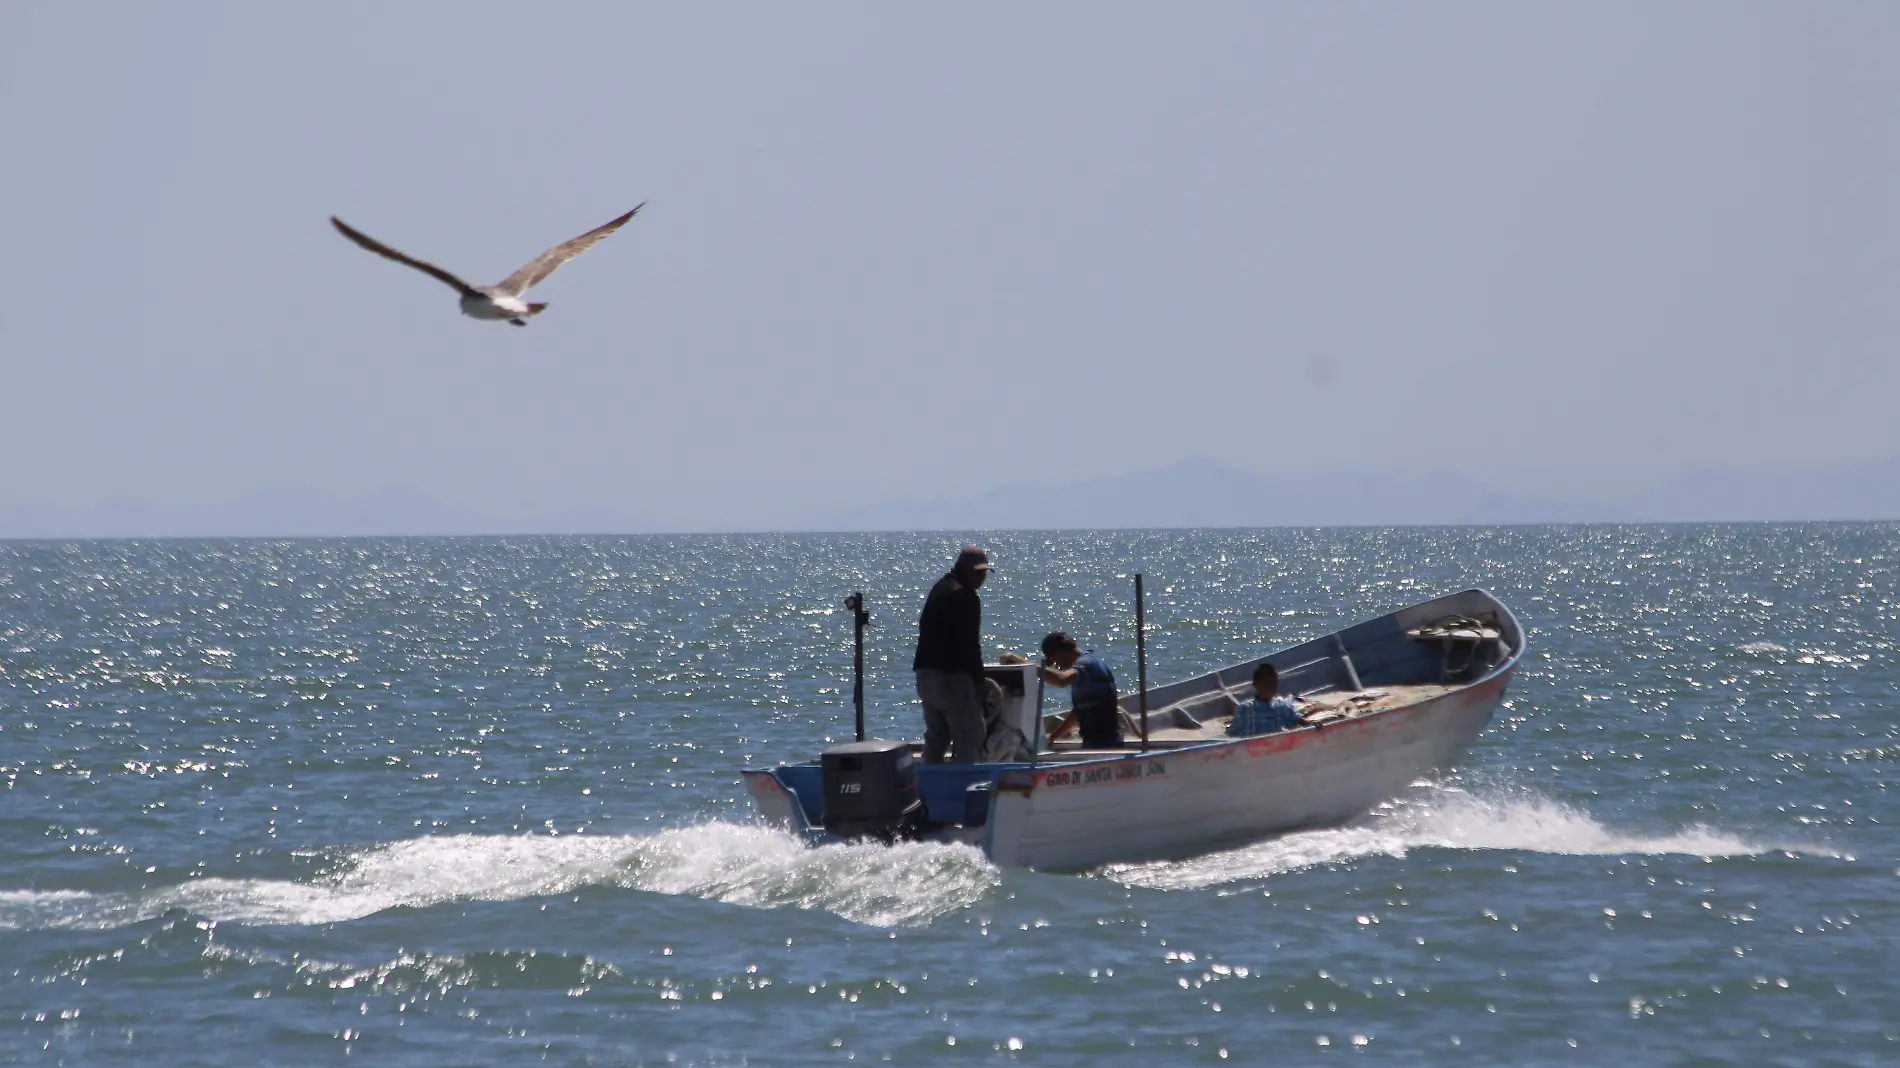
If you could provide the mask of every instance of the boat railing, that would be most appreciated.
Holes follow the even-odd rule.
[[[1298,695],[1321,692],[1338,687],[1334,664],[1338,658],[1336,654],[1328,653],[1279,670],[1280,688],[1288,693]],[[1251,678],[1246,684],[1251,687]],[[1356,674],[1352,678],[1356,683]]]

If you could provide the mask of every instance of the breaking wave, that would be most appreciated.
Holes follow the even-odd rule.
[[[63,927],[104,928],[145,921],[179,908],[212,921],[257,925],[310,925],[350,921],[397,907],[419,908],[459,901],[501,901],[564,893],[588,886],[612,886],[766,908],[821,909],[855,922],[881,926],[917,925],[979,901],[1001,878],[980,852],[967,846],[934,844],[806,846],[782,833],[756,826],[713,823],[639,836],[453,835],[392,842],[353,854],[331,877],[315,880],[202,878],[147,890],[109,894],[65,890],[0,892],[0,930]]]

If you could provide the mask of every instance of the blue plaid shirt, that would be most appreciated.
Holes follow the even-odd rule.
[[[1292,699],[1278,694],[1265,703],[1256,697],[1237,706],[1227,730],[1229,736],[1239,737],[1266,734],[1291,728],[1300,724],[1298,707]]]

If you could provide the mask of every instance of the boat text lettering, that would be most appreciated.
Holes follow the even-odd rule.
[[[1044,785],[1051,787],[1086,785],[1163,776],[1167,774],[1166,762],[1162,760],[1143,760],[1051,771],[1045,775]]]

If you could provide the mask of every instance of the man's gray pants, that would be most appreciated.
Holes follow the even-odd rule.
[[[945,749],[950,749],[953,763],[974,763],[979,762],[986,735],[986,725],[974,675],[919,668],[916,672],[918,696],[923,705],[925,725],[922,761],[927,764],[945,763]]]

